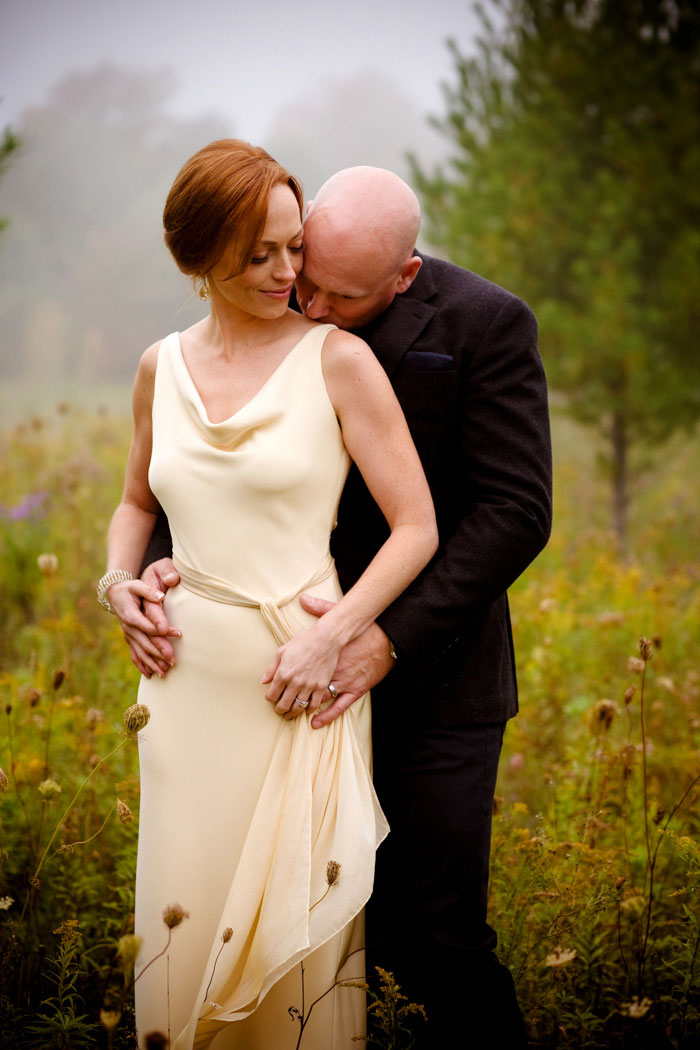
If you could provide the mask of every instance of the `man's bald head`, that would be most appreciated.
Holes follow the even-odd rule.
[[[408,288],[420,268],[420,261],[413,253],[420,225],[420,208],[416,196],[409,186],[395,174],[385,169],[362,166],[342,170],[331,177],[321,188],[310,206],[305,225],[305,260],[304,271],[297,283],[299,301],[305,312],[316,319],[331,321],[345,328],[360,327],[378,315],[400,294]]]

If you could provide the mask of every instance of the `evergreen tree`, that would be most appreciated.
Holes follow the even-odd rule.
[[[415,173],[426,205],[430,239],[457,263],[480,272],[526,297],[539,317],[544,361],[552,386],[564,392],[576,418],[599,428],[608,440],[615,525],[624,549],[627,526],[630,451],[664,439],[679,426],[692,424],[700,413],[700,355],[696,352],[700,315],[700,55],[700,10],[697,0],[493,0],[493,20],[480,8],[483,31],[476,57],[464,57],[451,42],[457,83],[445,88],[447,115],[435,124],[452,142],[452,158],[442,170]]]

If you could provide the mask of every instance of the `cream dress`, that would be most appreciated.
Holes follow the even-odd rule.
[[[285,722],[265,699],[260,679],[279,645],[315,621],[298,604],[301,591],[336,600],[341,596],[328,542],[350,461],[322,377],[321,350],[330,325],[318,325],[304,334],[252,400],[226,421],[211,424],[183,357],[177,332],[164,340],[159,349],[153,408],[153,448],[149,479],[153,491],[168,515],[181,585],[168,593],[165,605],[169,621],[183,632],[176,644],[177,666],[163,678],[142,679],[138,700],[150,707],[151,719],[139,738],[141,797],[135,928],[143,940],[136,973],[166,946],[168,932],[162,916],[166,906],[177,903],[190,914],[173,932],[169,948],[136,982],[136,1017],[140,1048],[152,1030],[168,1035],[173,1050],[295,1050],[301,1027],[292,1007],[307,1018],[300,1050],[350,1050],[366,1028],[363,991],[332,985],[364,974],[363,908],[372,890],[375,850],[388,830],[371,784],[369,695],[322,730],[312,730],[307,715]],[[328,889],[327,862],[341,864],[338,881]]]

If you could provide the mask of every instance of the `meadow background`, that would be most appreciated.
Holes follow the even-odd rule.
[[[424,204],[426,246],[523,294],[540,318],[542,356],[550,379],[555,467],[555,525],[549,546],[510,591],[522,709],[507,731],[494,814],[490,909],[501,956],[514,973],[533,1048],[697,1048],[700,1044],[700,634],[700,519],[698,512],[700,385],[700,306],[700,15],[696,2],[500,0],[481,8],[479,45],[467,55],[455,43],[446,54],[445,112],[434,121],[445,151],[437,157],[378,105],[386,141],[396,152],[354,158],[393,166],[401,143],[413,156],[402,161]],[[201,306],[176,278],[159,246],[158,211],[166,187],[190,149],[230,129],[212,118],[177,120],[163,109],[167,91],[153,74],[103,66],[65,79],[6,135],[2,149],[0,348],[0,945],[0,1045],[9,1049],[133,1048],[133,885],[138,816],[137,745],[122,716],[135,699],[138,678],[115,621],[99,610],[93,593],[104,566],[106,529],[119,495],[130,430],[128,380],[140,350],[157,336],[187,324]],[[277,153],[289,166],[294,124],[288,116]],[[397,1036],[374,1045],[408,1047],[411,1036]],[[328,109],[318,126],[337,127]]]

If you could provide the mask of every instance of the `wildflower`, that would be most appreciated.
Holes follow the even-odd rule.
[[[327,863],[326,874],[326,880],[329,887],[333,886],[337,882],[341,868],[341,864],[335,861],[331,860]]]
[[[128,735],[131,736],[137,733],[147,725],[150,718],[150,709],[145,705],[136,703],[125,710],[123,717],[123,723]]]
[[[540,601],[539,606],[539,611],[546,612],[551,610],[556,607],[556,600],[551,597],[546,597]]]
[[[9,783],[7,775],[4,769],[0,768],[0,791],[6,791]]]
[[[552,953],[548,954],[545,961],[546,966],[554,968],[566,965],[573,961],[577,953],[575,949],[567,949],[557,946]]]
[[[644,660],[636,657],[630,657],[628,660],[628,670],[633,673],[640,673],[644,671],[646,665]]]
[[[0,897],[0,911],[7,911],[11,907],[14,902],[14,898],[8,896]]]
[[[628,687],[624,694],[624,700],[626,705],[629,705],[634,696],[636,692],[636,686],[632,686]]]
[[[37,565],[41,573],[47,577],[54,575],[58,569],[59,562],[57,556],[53,553],[41,553],[37,559]]]
[[[54,691],[57,691],[63,683],[65,679],[65,671],[61,669],[57,669],[54,673],[53,678],[53,687]]]
[[[100,1021],[104,1028],[110,1031],[116,1028],[121,1018],[121,1013],[119,1010],[102,1008],[100,1011]]]
[[[44,780],[39,784],[37,789],[43,798],[47,800],[60,794],[62,790],[61,786],[56,780],[49,778]]]
[[[222,940],[224,944],[229,942],[233,935],[233,929],[230,927],[226,927],[222,934]]]
[[[29,703],[30,707],[36,707],[38,704],[44,691],[32,687],[27,694],[27,699]]]
[[[614,701],[607,699],[603,699],[599,701],[590,709],[588,718],[590,727],[593,732],[601,730],[609,730],[615,719],[618,713],[618,706]]]
[[[93,707],[89,707],[86,713],[86,723],[89,730],[94,730],[99,722],[103,721],[105,716],[103,711]]]
[[[36,520],[44,516],[42,505],[49,494],[45,491],[41,491],[28,496],[16,506],[7,510],[2,507],[2,514],[10,520],[16,521],[25,520],[31,518]]]
[[[189,918],[189,913],[183,909],[180,904],[174,903],[166,907],[163,912],[163,920],[168,928],[172,929],[178,926],[187,918]]]
[[[638,647],[642,660],[646,663],[653,657],[653,641],[644,637],[639,638]]]
[[[625,1016],[635,1019],[639,1019],[645,1016],[648,1012],[652,1005],[652,1001],[645,997],[641,999],[636,998],[628,1002],[621,1004],[620,1012]]]
[[[142,944],[142,938],[134,934],[128,934],[123,936],[119,939],[117,949],[119,960],[119,967],[125,973],[130,973],[133,969]]]
[[[132,819],[132,813],[128,805],[118,798],[117,797],[116,804],[117,813],[120,823],[124,824],[130,822]]]
[[[508,765],[509,771],[514,772],[521,768],[525,763],[525,757],[520,751],[511,756]]]

